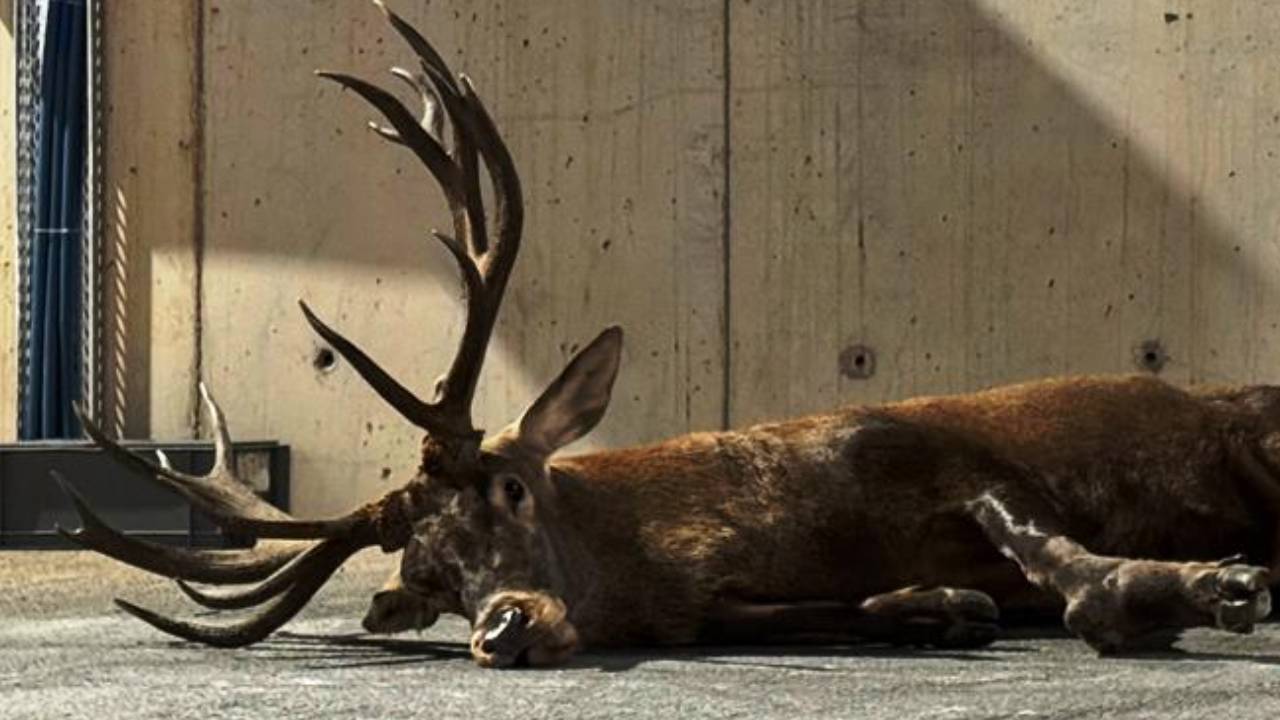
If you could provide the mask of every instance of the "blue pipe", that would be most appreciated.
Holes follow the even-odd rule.
[[[86,8],[81,0],[50,0],[41,70],[41,117],[37,164],[37,220],[33,238],[29,282],[30,319],[26,376],[29,384],[25,392],[20,426],[22,439],[67,438],[79,436],[79,428],[70,407],[79,393],[81,276],[86,106],[85,64],[86,60]]]

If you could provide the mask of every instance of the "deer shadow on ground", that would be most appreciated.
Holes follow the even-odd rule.
[[[705,645],[662,647],[648,647],[593,651],[579,655],[570,661],[569,666],[575,668],[589,668],[611,673],[628,671],[649,663],[668,662],[825,673],[842,671],[832,664],[857,659],[916,660],[940,660],[974,662],[1002,661],[1007,653],[1023,653],[1026,649],[994,647],[960,650],[943,650],[893,646],[852,642],[721,645]]]
[[[816,661],[821,659],[868,658],[903,659],[923,658],[971,661],[997,660],[1008,654],[1030,652],[1024,648],[995,647],[966,650],[931,650],[851,642],[741,644],[735,645],[644,646],[591,651],[579,654],[562,667],[566,669],[593,669],[605,672],[626,672],[648,663],[663,661],[828,672],[835,669]],[[355,634],[327,635],[281,632],[249,650],[270,660],[305,661],[310,669],[347,669],[355,667],[403,665],[419,662],[472,661],[467,643]]]
[[[470,660],[471,655],[466,643],[366,635],[357,633],[332,635],[280,632],[264,642],[254,646],[249,651],[274,661],[301,661],[310,669],[347,669],[363,667],[387,666],[446,661]]]
[[[955,661],[979,663],[1014,662],[1023,657],[1029,659],[1045,651],[1030,644],[1033,640],[1074,640],[1064,628],[1048,626],[1021,626],[1009,629],[993,644],[983,648],[956,650],[920,648],[856,642],[782,643],[730,645],[652,646],[584,652],[556,669],[596,671],[610,673],[631,671],[652,663],[667,662],[824,673],[843,671],[842,663],[851,660],[915,661],[920,662]],[[332,670],[445,662],[472,662],[467,643],[355,634],[325,635],[282,632],[249,651],[271,661],[303,662],[308,669]],[[1179,662],[1236,662],[1280,667],[1280,654],[1229,651],[1217,648],[1201,650],[1173,647],[1164,650],[1111,656],[1112,660],[1154,663]]]

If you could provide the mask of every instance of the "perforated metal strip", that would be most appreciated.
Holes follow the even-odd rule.
[[[81,338],[81,401],[94,422],[102,424],[102,302],[102,269],[104,241],[102,215],[104,188],[103,176],[104,138],[103,105],[103,69],[104,57],[102,37],[102,0],[88,0],[87,5],[87,103],[86,156],[84,201],[83,264]]]
[[[19,0],[17,20],[17,142],[18,146],[17,169],[17,249],[18,261],[17,284],[18,310],[18,391],[15,405],[10,410],[22,421],[22,408],[29,390],[30,346],[30,292],[29,283],[35,204],[35,158],[40,118],[39,94],[40,42],[40,14],[38,0]]]

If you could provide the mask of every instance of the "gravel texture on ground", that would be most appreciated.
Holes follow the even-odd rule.
[[[354,558],[299,617],[266,642],[245,650],[219,650],[178,642],[115,610],[110,597],[122,596],[158,610],[190,614],[195,612],[170,583],[84,552],[0,552],[0,718],[274,718],[297,717],[423,718],[821,718],[1035,718],[1044,717],[1275,718],[1280,715],[1280,625],[1265,625],[1249,637],[1194,630],[1179,643],[1180,652],[1139,659],[1098,659],[1084,644],[1055,632],[1024,632],[977,652],[924,652],[878,647],[788,647],[690,648],[583,654],[565,668],[552,670],[486,671],[473,666],[466,651],[466,623],[448,618],[423,634],[383,638],[360,634],[359,620],[369,594],[379,585],[394,559],[370,550]]]

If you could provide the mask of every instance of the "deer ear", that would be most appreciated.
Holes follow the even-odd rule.
[[[525,412],[515,426],[518,443],[546,458],[562,447],[587,434],[600,420],[606,411],[621,359],[622,331],[615,325],[605,330],[575,356],[561,373]]]

